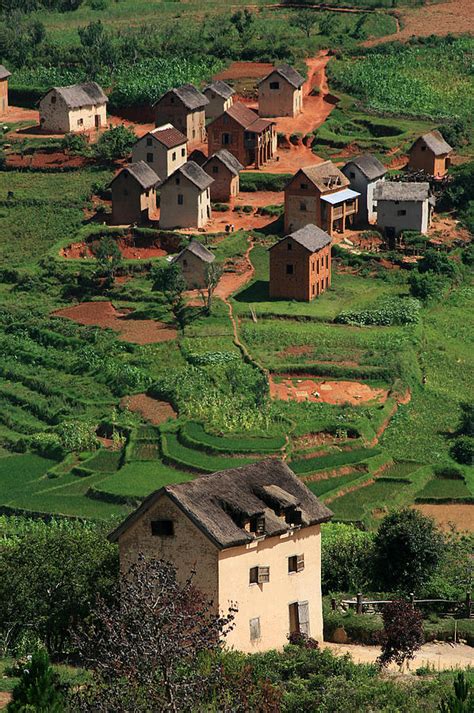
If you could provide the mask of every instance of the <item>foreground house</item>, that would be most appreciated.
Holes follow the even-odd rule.
[[[179,265],[187,284],[187,289],[204,289],[207,285],[207,271],[209,266],[215,259],[215,255],[197,240],[192,239],[187,247],[186,247],[177,255],[171,260],[171,264],[175,264]]]
[[[227,201],[231,198],[237,196],[239,192],[239,174],[243,167],[241,163],[226,149],[222,149],[208,158],[203,166],[204,170],[214,179],[210,189],[211,200],[216,201]]]
[[[332,514],[293,473],[284,462],[269,459],[261,462],[200,477],[188,482],[165,486],[149,496],[108,538],[113,542],[118,542],[122,577],[140,555],[165,559],[175,565],[179,579],[183,581],[195,570],[194,585],[214,602],[216,611],[226,612],[232,602],[237,604],[234,629],[226,637],[226,645],[245,652],[263,651],[284,646],[290,633],[301,632],[322,641],[321,552],[321,523],[328,521]]]
[[[374,188],[377,182],[385,179],[387,170],[379,160],[374,156],[370,154],[364,154],[347,162],[342,168],[342,172],[349,180],[351,189],[359,193],[358,206],[358,211],[356,217],[357,223],[364,225],[370,224],[376,220],[376,212],[374,208],[373,196]]]
[[[0,116],[6,114],[8,109],[9,104],[8,99],[8,84],[9,78],[12,74],[2,65],[0,65]]]
[[[128,165],[119,171],[110,184],[112,196],[112,225],[122,225],[149,221],[150,216],[156,209],[156,187],[160,180],[157,174],[142,160]]]
[[[192,161],[188,161],[179,168],[160,185],[160,228],[166,229],[179,228],[203,228],[211,217],[211,208],[210,189],[213,179],[198,165]]]
[[[259,82],[258,87],[258,101],[259,115],[266,117],[280,117],[287,116],[294,117],[301,113],[303,109],[303,91],[304,77],[297,71],[286,63],[277,67]]]
[[[172,89],[163,94],[154,105],[155,117],[155,126],[159,126],[170,123],[185,135],[190,143],[197,143],[204,142],[206,138],[205,109],[208,103],[208,98],[191,84],[186,84],[180,87]]]
[[[409,150],[409,157],[408,168],[415,170],[419,170],[435,177],[441,177],[446,174],[450,163],[450,157],[453,149],[444,139],[441,133],[437,129],[423,135],[416,140]]]
[[[49,133],[61,133],[78,132],[93,129],[98,129],[106,126],[106,108],[108,100],[101,87],[95,81],[62,87],[54,87],[45,94],[39,102],[40,126],[43,131]]]
[[[262,119],[253,111],[240,102],[236,102],[220,116],[208,125],[208,152],[209,156],[224,148],[234,155],[244,167],[253,166],[257,168],[263,165],[276,154],[277,139],[274,122],[269,119]]]
[[[144,161],[149,165],[162,180],[164,180],[183,164],[187,161],[187,137],[170,124],[166,124],[147,133],[136,142],[132,149],[132,162]]]
[[[304,227],[308,224],[313,224],[323,229],[332,237],[336,231],[343,234],[348,224],[351,224],[358,210],[358,201],[359,193],[349,188],[349,179],[329,160],[322,163],[300,169],[285,187],[285,231],[289,233]]]
[[[431,223],[434,199],[431,195],[429,182],[415,183],[409,182],[405,183],[384,181],[377,184],[374,191],[374,199],[377,211],[377,226],[385,233],[386,240],[393,243],[402,231],[406,230],[426,233]]]
[[[208,119],[213,120],[219,116],[232,106],[235,90],[224,82],[220,80],[216,80],[204,88],[203,93],[207,98],[209,103],[207,105],[205,109],[206,117]]]
[[[310,224],[286,236],[273,245],[269,250],[270,264],[270,271],[269,294],[272,299],[281,299],[311,301],[327,289],[331,283],[331,238],[326,232],[314,225]]]

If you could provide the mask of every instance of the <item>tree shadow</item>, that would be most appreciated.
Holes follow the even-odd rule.
[[[238,302],[249,303],[273,301],[269,294],[269,281],[257,280],[248,286],[236,295],[233,298]]]

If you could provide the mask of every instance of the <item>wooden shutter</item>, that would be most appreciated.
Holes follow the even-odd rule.
[[[304,570],[304,554],[301,554],[296,556],[296,571],[299,572],[303,570]]]
[[[270,569],[267,565],[263,567],[258,567],[258,583],[268,583],[270,579]]]
[[[253,641],[257,640],[261,637],[260,626],[260,621],[259,617],[251,619],[250,620],[250,640]]]
[[[302,602],[298,602],[298,611],[299,629],[300,633],[310,636],[309,609],[309,604],[306,600]]]

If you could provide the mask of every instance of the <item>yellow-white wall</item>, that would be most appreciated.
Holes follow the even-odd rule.
[[[146,134],[136,143],[132,149],[132,161],[136,162],[141,160],[148,164],[157,174],[162,181],[164,180],[182,165],[187,162],[187,146],[186,142],[173,148],[168,148],[150,134]],[[148,161],[149,155],[153,156],[153,160]],[[146,144],[151,138],[151,145]]]
[[[179,186],[175,182],[173,174],[160,189],[160,229],[203,227],[206,225],[211,215],[211,201],[209,188],[200,190],[189,180],[181,176]],[[178,194],[183,195],[183,205],[178,204]]]
[[[98,124],[101,128],[106,126],[106,104],[94,105],[87,106],[74,109],[69,109],[61,96],[53,90],[45,95],[40,102],[39,107],[41,128],[44,132],[57,133],[80,132],[96,128],[96,121],[95,117],[98,116]]]

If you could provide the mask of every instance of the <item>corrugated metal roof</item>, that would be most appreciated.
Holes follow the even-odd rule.
[[[333,205],[347,200],[351,200],[361,195],[360,193],[348,188],[344,189],[328,195],[321,196],[321,200]]]

